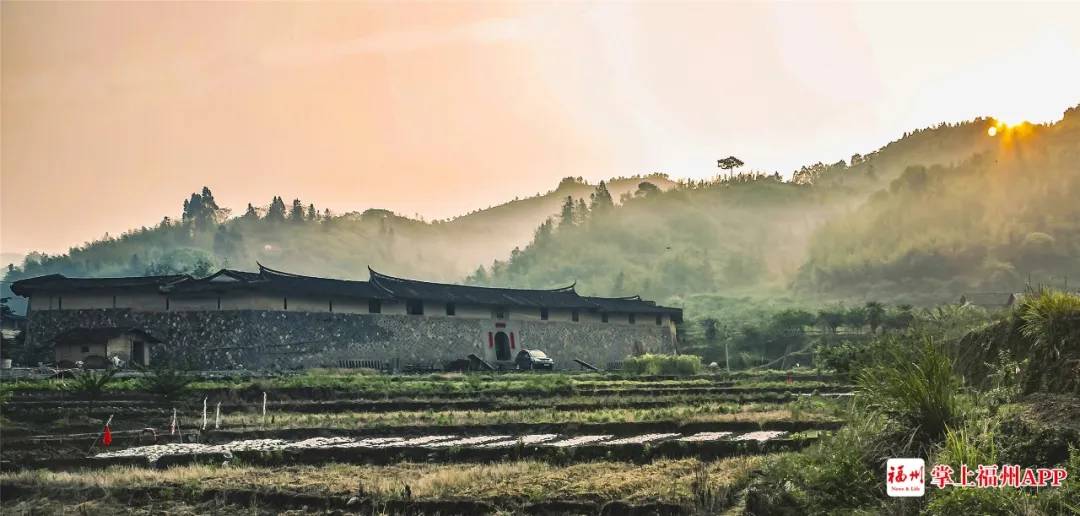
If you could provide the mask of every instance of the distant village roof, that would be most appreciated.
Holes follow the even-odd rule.
[[[194,278],[188,275],[155,276],[128,278],[71,278],[56,274],[17,281],[12,286],[12,292],[25,297],[37,291],[46,292],[91,289],[108,289],[153,288],[162,293],[177,295],[234,291],[267,291],[310,294],[369,299],[401,299],[505,307],[582,309],[591,311],[669,314],[677,321],[681,321],[682,309],[659,306],[638,296],[609,298],[580,296],[575,290],[575,285],[552,289],[520,289],[470,286],[430,282],[394,277],[369,269],[370,281],[347,280],[312,277],[275,270],[258,264],[259,272],[249,272],[225,269],[205,278]]]

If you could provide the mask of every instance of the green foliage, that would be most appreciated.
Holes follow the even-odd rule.
[[[101,371],[87,370],[79,372],[71,379],[66,382],[65,389],[74,393],[80,394],[93,401],[99,399],[103,393],[114,380],[115,375],[118,373],[118,369],[110,368]]]
[[[1011,363],[1023,393],[1047,392],[1080,393],[1080,296],[1051,290],[1042,290],[1025,296],[1014,311],[995,323],[978,328],[955,341],[950,352],[957,360],[958,370],[977,385],[985,387],[1004,372],[994,369],[1004,363]]]
[[[1025,297],[1017,311],[1022,321],[1021,333],[1030,345],[1028,353],[1033,363],[1038,363],[1039,373],[1029,375],[1025,387],[1028,393],[1038,390],[1053,392],[1080,392],[1080,296],[1052,290],[1042,290],[1036,295]]]
[[[809,292],[857,293],[870,290],[887,297],[905,297],[929,304],[957,298],[963,292],[1015,292],[1023,290],[1027,277],[1042,281],[1080,274],[1080,222],[1080,175],[1075,160],[1080,148],[1080,112],[1074,109],[1060,122],[1051,126],[1024,125],[1010,131],[1008,142],[983,136],[982,152],[947,160],[935,160],[931,151],[916,156],[889,186],[874,194],[852,213],[830,219],[815,233],[808,246],[808,257],[794,281],[799,290]]]
[[[624,363],[624,370],[630,374],[645,375],[691,375],[700,373],[702,368],[701,358],[695,355],[672,355],[647,354],[637,357],[627,357]]]
[[[1033,514],[1020,509],[1025,495],[1018,490],[1009,488],[1005,489],[948,488],[932,491],[931,498],[926,509],[926,514],[948,516],[960,514],[976,514],[990,516],[1012,516],[1018,514]]]
[[[881,441],[885,426],[883,419],[872,417],[856,417],[846,426],[830,437],[801,453],[784,455],[768,464],[760,481],[751,487],[747,495],[747,514],[801,515],[806,514],[835,514],[861,509],[866,510],[883,506],[884,485],[882,481],[883,457],[887,457],[886,447]]]
[[[198,379],[192,372],[166,364],[159,364],[141,369],[145,375],[141,378],[141,384],[146,391],[160,396],[167,400],[175,400],[188,391],[189,387]]]
[[[859,372],[880,358],[878,354],[884,346],[858,341],[845,340],[839,343],[820,342],[815,347],[815,365],[820,368],[833,371],[842,381],[850,382],[855,380]],[[892,339],[874,342],[893,342]]]
[[[923,450],[932,443],[942,438],[950,427],[956,427],[961,420],[964,408],[960,397],[961,381],[953,372],[951,361],[944,351],[929,338],[923,338],[921,342],[913,342],[913,350],[890,350],[888,355],[881,357],[881,362],[865,369],[857,376],[860,395],[870,410],[883,416],[905,432],[910,434],[909,442],[916,446],[916,451]]]

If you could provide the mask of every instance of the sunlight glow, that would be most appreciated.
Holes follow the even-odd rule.
[[[992,137],[996,136],[997,132],[997,127],[993,126],[992,126],[988,128],[987,132],[988,136]]]

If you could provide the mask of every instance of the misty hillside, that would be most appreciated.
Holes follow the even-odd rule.
[[[886,297],[906,294],[918,300],[947,299],[965,292],[1023,292],[1027,283],[1063,286],[1070,276],[1075,287],[1080,277],[1080,108],[1074,108],[1058,123],[1052,126],[1020,125],[985,140],[995,143],[993,148],[959,163],[942,165],[929,162],[906,168],[903,173],[854,211],[829,220],[811,239],[808,259],[795,279],[797,289],[853,295],[868,293]]]
[[[703,301],[693,294],[712,293],[728,297],[761,294],[821,299],[873,299],[931,304],[955,300],[964,292],[1022,290],[1029,272],[1042,282],[1069,274],[1080,282],[1079,190],[1077,109],[1072,109],[1063,121],[1051,126],[1022,125],[992,137],[986,131],[997,122],[986,119],[916,131],[865,156],[854,155],[850,161],[804,167],[789,181],[762,174],[745,174],[680,185],[668,191],[641,196],[619,207],[576,214],[577,223],[556,222],[553,228],[541,228],[533,242],[506,261],[496,262],[470,276],[471,283],[536,287],[551,286],[576,277],[580,291],[604,294],[639,294],[691,307]]]
[[[536,226],[557,212],[566,196],[581,201],[595,189],[580,178],[565,178],[553,191],[509,202],[444,221],[423,222],[376,208],[338,215],[319,210],[312,204],[276,196],[268,206],[249,206],[240,216],[228,217],[229,211],[217,205],[209,188],[183,201],[180,217],[165,217],[159,225],[131,230],[118,237],[109,237],[72,248],[65,255],[51,256],[31,252],[25,261],[20,258],[7,274],[8,281],[50,273],[92,277],[179,273],[202,274],[223,266],[252,270],[256,261],[282,269],[314,275],[350,278],[366,278],[368,265],[388,273],[448,281],[460,280],[480,263],[507,258],[514,247],[528,243]],[[633,191],[644,180],[666,190],[675,184],[662,175],[610,179],[610,190],[620,195]],[[11,295],[4,284],[5,296]]]
[[[251,206],[241,215],[228,218],[207,188],[184,202],[180,217],[87,244],[58,257],[33,254],[7,274],[9,280],[55,272],[75,276],[113,276],[176,273],[203,274],[222,266],[251,269],[255,262],[304,274],[365,279],[368,265],[391,274],[486,285],[549,287],[577,281],[580,292],[603,295],[637,294],[690,308],[717,302],[714,296],[835,299],[849,298],[932,303],[949,300],[968,290],[1016,290],[1031,273],[1043,279],[1071,274],[1080,282],[1080,236],[1076,232],[1077,164],[1077,109],[1053,126],[1022,126],[990,138],[986,130],[997,122],[985,118],[913,131],[875,151],[835,163],[807,165],[786,181],[777,174],[732,173],[704,181],[672,181],[662,175],[613,179],[602,188],[568,177],[551,191],[442,221],[415,220],[377,209],[341,214],[322,212],[310,203],[278,197],[268,206]]]

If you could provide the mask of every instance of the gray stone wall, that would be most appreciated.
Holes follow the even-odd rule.
[[[144,330],[164,341],[151,347],[151,362],[179,359],[201,368],[235,368],[260,369],[310,367],[336,367],[339,360],[369,360],[394,361],[402,366],[409,364],[442,365],[451,360],[465,358],[470,352],[484,357],[488,347],[488,332],[514,331],[517,350],[524,347],[544,350],[556,361],[556,368],[576,369],[575,357],[603,368],[608,362],[619,361],[637,349],[650,352],[673,352],[669,327],[650,324],[626,325],[548,321],[506,321],[506,328],[497,328],[494,320],[378,314],[350,314],[253,310],[148,312],[125,309],[89,309],[32,312],[29,321],[29,359],[49,362],[54,360],[50,339],[58,333],[74,328],[107,327],[132,327]]]

